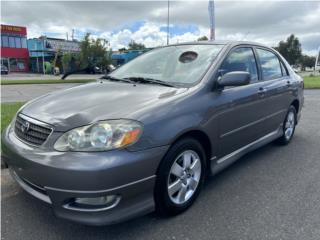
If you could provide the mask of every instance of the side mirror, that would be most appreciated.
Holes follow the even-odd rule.
[[[229,72],[225,74],[217,81],[219,86],[221,87],[232,86],[241,86],[246,85],[250,83],[251,77],[249,72],[241,71],[232,71],[234,72]]]

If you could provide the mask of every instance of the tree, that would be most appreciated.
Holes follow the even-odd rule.
[[[80,43],[80,53],[67,53],[63,55],[62,59],[62,63],[64,70],[64,74],[62,78],[63,80],[69,75],[78,72],[86,71],[87,72],[93,72],[95,67],[99,67],[101,70],[105,70],[111,62],[111,57],[112,53],[111,49],[108,49],[107,44],[108,46],[108,41],[104,39],[100,38],[94,39],[90,38],[90,33],[87,33],[84,38]]]
[[[288,61],[290,65],[294,65],[298,63],[299,63],[300,59],[302,55],[301,45],[299,39],[292,34],[286,39],[288,40],[284,41],[280,41],[277,47],[274,48]]]
[[[313,68],[314,68],[316,59],[315,57],[306,55],[303,55],[300,60],[301,66],[303,71],[304,70],[305,70],[306,67]]]
[[[63,70],[65,73],[70,71],[71,70],[70,68],[72,56],[71,53],[67,53],[63,54],[63,55],[61,59]]]
[[[54,59],[52,63],[53,67],[58,67],[60,64],[61,66],[60,61],[61,61],[60,56],[62,56],[62,52],[61,49],[58,49],[56,53],[55,52],[55,56]]]
[[[131,41],[128,46],[128,49],[131,50],[142,50],[146,49],[145,45],[141,43],[138,43],[134,41]]]
[[[128,50],[124,47],[117,50],[120,52],[126,52]]]
[[[81,69],[80,56],[78,53],[64,53],[61,59],[63,69],[64,73],[69,73],[75,71],[79,71],[77,70]]]
[[[87,33],[83,40],[80,43],[80,59],[81,67],[103,66],[104,66],[111,63],[111,57],[107,48],[108,41],[104,39],[101,38],[93,39],[90,38],[90,33]]]
[[[208,41],[208,40],[207,36],[203,36],[201,37],[200,37],[196,40],[199,41]]]

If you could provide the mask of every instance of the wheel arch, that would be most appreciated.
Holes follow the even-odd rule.
[[[298,99],[294,99],[296,100],[292,101],[291,105],[295,107],[297,113],[298,113],[300,108],[300,104]]]
[[[206,163],[207,169],[210,169],[210,161],[212,153],[212,150],[211,141],[209,137],[204,131],[197,129],[193,129],[182,133],[175,138],[170,145],[172,146],[174,144],[180,140],[184,138],[192,138],[198,141],[202,146],[205,152],[206,158]]]

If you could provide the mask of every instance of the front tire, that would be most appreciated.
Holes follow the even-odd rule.
[[[154,193],[155,194],[156,210],[162,215],[175,215],[181,213],[191,206],[199,194],[204,181],[206,165],[206,157],[202,146],[197,140],[190,138],[185,138],[175,143],[170,149],[162,161],[159,167],[156,182]]]
[[[295,107],[291,105],[288,111],[285,119],[283,125],[283,134],[276,142],[282,145],[286,145],[289,144],[292,139],[294,134],[297,121],[297,113]]]

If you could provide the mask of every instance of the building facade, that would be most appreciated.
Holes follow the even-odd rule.
[[[112,64],[115,66],[119,66],[124,64],[135,58],[140,55],[152,49],[150,48],[145,48],[147,49],[139,50],[127,50],[123,52],[121,52],[117,51],[112,53]]]
[[[27,47],[27,31],[26,27],[6,25],[1,24],[1,64],[5,65],[8,68],[9,72],[29,72],[29,53]]]
[[[38,38],[28,39],[27,43],[29,52],[30,60],[30,66],[32,72],[43,72],[43,62],[52,62],[56,56],[59,51],[61,54],[69,52],[80,52],[80,43],[75,40],[71,41],[63,39],[46,37],[47,36],[42,36]]]

